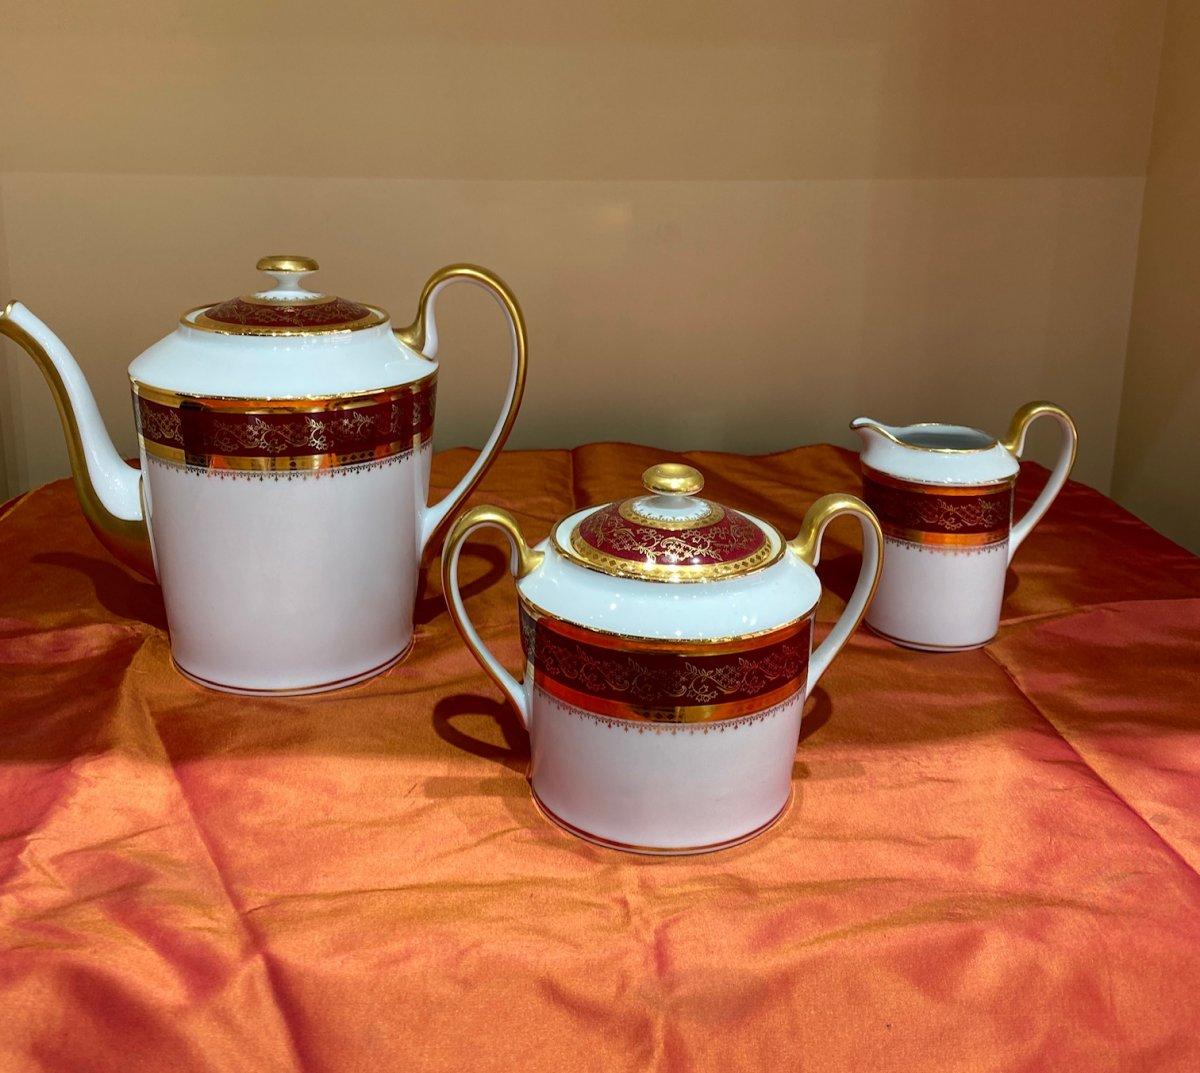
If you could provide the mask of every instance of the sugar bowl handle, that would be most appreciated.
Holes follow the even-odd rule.
[[[528,729],[530,719],[530,706],[527,688],[499,663],[481,639],[465,610],[458,579],[458,560],[465,541],[477,529],[492,527],[500,530],[508,539],[512,550],[510,568],[515,579],[523,578],[541,563],[544,553],[530,549],[511,514],[503,509],[482,505],[468,510],[455,521],[446,539],[442,554],[442,585],[450,615],[465,642],[487,673],[511,702]]]
[[[1013,416],[1008,432],[1000,444],[1018,459],[1023,451],[1028,427],[1038,418],[1050,416],[1058,423],[1062,434],[1059,455],[1045,487],[1023,517],[1012,525],[1008,548],[1008,559],[1010,563],[1017,549],[1046,512],[1063,487],[1071,471],[1076,457],[1078,436],[1075,424],[1065,410],[1050,402],[1038,401],[1025,404]]]
[[[862,562],[856,586],[843,612],[828,635],[812,654],[807,689],[809,693],[858,626],[875,594],[883,566],[883,536],[878,520],[870,508],[859,498],[846,494],[831,494],[818,499],[807,512],[799,533],[789,544],[789,548],[814,569],[820,559],[820,551],[824,531],[830,522],[845,514],[857,515],[861,526],[863,539]]]
[[[422,551],[447,516],[459,507],[493,463],[508,437],[517,415],[525,385],[527,354],[526,329],[522,312],[513,291],[496,275],[483,267],[469,264],[457,264],[444,267],[435,272],[426,283],[419,299],[417,317],[410,326],[393,330],[397,338],[431,360],[437,355],[439,340],[435,312],[437,298],[444,289],[454,283],[467,282],[486,289],[502,308],[509,322],[512,352],[512,366],[504,404],[499,417],[485,446],[459,483],[437,503],[427,507],[421,521],[418,545]]]

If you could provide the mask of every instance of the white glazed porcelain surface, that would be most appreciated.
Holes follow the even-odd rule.
[[[358,331],[292,336],[252,336],[224,335],[180,325],[169,335],[152,345],[129,366],[131,379],[158,389],[188,395],[273,399],[316,397],[362,392],[402,385],[428,375],[438,365],[400,342],[387,323]]]
[[[427,506],[431,449],[427,441],[411,451],[359,463],[233,470],[216,464],[142,456],[141,470],[125,464],[113,447],[81,370],[60,338],[17,301],[5,311],[6,330],[37,360],[56,395],[72,455],[74,479],[90,523],[115,554],[148,576],[150,555],[163,590],[174,658],[182,670],[208,685],[237,692],[301,692],[327,688],[376,673],[401,654],[411,641],[413,604],[422,550],[447,514],[458,505],[494,457],[515,416],[524,380],[525,338],[519,307],[503,282],[477,266],[454,265],[435,272],[422,294],[416,323],[421,354],[400,342],[387,326],[292,335],[252,336],[181,326],[132,362],[129,375],[136,383],[176,394],[243,399],[309,399],[395,387],[431,376],[437,365],[437,296],[454,283],[469,282],[488,291],[506,316],[512,361],[504,405],[483,449],[456,486],[437,503]],[[283,273],[276,288],[256,295],[265,300],[307,298],[295,273]]]
[[[409,648],[420,552],[417,523],[427,495],[432,451],[427,443],[406,455],[368,466],[296,475],[193,471],[142,454],[152,543],[171,632],[172,656],[180,669],[202,683],[244,692],[304,692],[330,688],[381,669]]]
[[[1076,455],[1077,429],[1064,411],[1050,403],[1030,403],[1017,411],[1004,444],[976,428],[931,423],[897,427],[860,417],[850,424],[862,441],[860,459],[867,468],[914,485],[974,487],[1014,480],[1021,470],[1019,459],[1031,421],[1050,416],[1060,427],[1062,438],[1058,459],[1042,491],[1023,516],[1010,523],[999,540],[980,546],[912,542],[885,533],[885,562],[878,590],[865,618],[868,626],[900,645],[936,650],[972,648],[986,643],[998,633],[1007,569],[1019,547],[1045,513],[1065,483]]]
[[[518,582],[519,592],[536,606],[567,621],[606,632],[638,637],[692,640],[739,637],[772,629],[800,618],[816,605],[821,591],[815,572],[788,550],[774,564],[738,577],[705,582],[653,582],[613,576],[581,565],[557,553],[549,537],[536,547],[546,554],[539,568]],[[601,508],[592,506],[567,517],[554,527],[560,546],[568,546],[570,533],[579,520]],[[780,535],[771,527],[750,517],[765,532],[773,553],[780,548]]]
[[[778,816],[790,797],[794,756],[800,728],[804,690],[763,714],[711,725],[633,725],[586,712],[535,688],[530,690],[531,782],[534,794],[547,811],[585,836],[644,852],[717,848],[753,834]]]
[[[998,629],[1008,563],[1008,541],[960,551],[918,546],[886,537],[885,565],[878,589],[866,617],[868,627],[903,645],[937,650],[976,647],[992,640]]]
[[[1008,479],[1019,472],[1019,461],[993,437],[980,430],[958,425],[925,424],[890,426],[859,417],[850,424],[864,442],[859,456],[868,467],[901,479],[928,484],[964,485],[986,484]],[[932,444],[964,446],[970,449],[940,450],[929,449]],[[882,429],[896,439],[880,434],[874,429]]]
[[[774,528],[746,514],[764,533],[772,552],[783,552],[777,561],[742,575],[701,581],[653,580],[613,575],[582,564],[565,551],[577,522],[603,507],[586,508],[567,517],[531,552],[524,547],[512,517],[492,507],[476,507],[456,521],[443,552],[443,585],[454,620],[477,658],[510,699],[531,735],[531,787],[545,813],[576,835],[620,848],[646,853],[705,852],[753,837],[778,817],[787,804],[804,700],[850,635],[874,588],[881,551],[876,520],[856,499],[829,496],[814,506],[796,543],[785,547]],[[813,613],[822,591],[814,568],[828,521],[845,513],[856,513],[865,537],[860,577],[844,613],[814,652],[811,625],[804,628],[810,656],[792,694],[744,714],[685,722],[607,714],[581,674],[569,701],[537,684],[537,671],[527,654],[522,681],[515,679],[487,649],[466,612],[458,582],[459,557],[468,535],[491,525],[503,531],[512,545],[512,568],[522,601],[547,617],[589,630],[631,639],[625,649],[636,677],[639,642],[680,641],[676,657],[685,663],[703,653],[706,641],[736,641],[782,628]],[[650,507],[667,511],[671,506],[658,497]],[[698,513],[693,505],[676,504],[677,510]],[[577,665],[597,674],[586,659]]]
[[[151,387],[180,394],[262,399],[318,397],[396,387],[427,375],[436,364],[396,339],[383,310],[367,306],[385,320],[383,324],[358,330],[263,336],[216,332],[190,326],[206,311],[206,307],[189,312],[175,330],[135,359],[128,370],[132,379]],[[270,271],[277,284],[252,296],[265,302],[302,302],[326,296],[303,286],[310,271]]]
[[[789,699],[761,713],[711,724],[636,724],[587,711],[547,694],[535,685],[533,667],[527,664],[521,687],[529,717],[532,791],[545,812],[581,836],[638,852],[695,852],[724,847],[756,833],[780,814],[790,796],[792,768],[808,681]],[[748,636],[776,629],[813,612],[821,592],[815,571],[787,548],[774,564],[738,577],[702,582],[656,582],[614,576],[583,566],[560,554],[549,537],[535,549],[545,554],[540,566],[516,584],[521,595],[534,606],[576,625],[628,637],[700,641]],[[558,545],[565,548],[578,521],[600,508],[593,506],[566,517],[554,527]],[[781,536],[773,527],[747,516],[764,531],[773,553],[781,548]]]

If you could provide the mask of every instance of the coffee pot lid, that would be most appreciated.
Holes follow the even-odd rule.
[[[739,576],[769,565],[782,555],[783,539],[770,540],[766,525],[724,505],[698,498],[705,478],[693,467],[677,463],[664,463],[647,468],[641,479],[649,495],[613,502],[583,516],[571,530],[568,547],[559,548],[565,555],[585,566],[611,575],[655,581],[678,582],[705,581]]]
[[[186,327],[226,335],[251,336],[291,336],[353,331],[377,326],[387,321],[388,315],[384,310],[339,297],[308,290],[303,284],[304,278],[320,268],[314,259],[295,255],[273,255],[258,260],[257,269],[273,277],[274,287],[189,310],[180,317]]]

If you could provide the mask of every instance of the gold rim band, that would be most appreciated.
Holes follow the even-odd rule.
[[[378,665],[342,678],[314,684],[292,687],[270,688],[243,687],[218,682],[203,677],[185,668],[171,655],[171,663],[181,675],[196,684],[208,689],[237,695],[257,697],[279,697],[300,696],[331,691],[363,683],[387,671],[403,660],[413,651],[415,637],[399,652]]]
[[[933,547],[960,548],[975,547],[979,548],[1003,543],[1008,540],[1010,531],[1008,527],[987,532],[958,534],[952,533],[930,532],[889,525],[883,526],[886,539]]]
[[[350,332],[376,327],[388,323],[388,314],[381,308],[364,303],[356,303],[370,310],[367,315],[355,321],[326,325],[317,325],[306,327],[283,327],[233,324],[211,320],[202,313],[220,302],[203,304],[185,311],[179,318],[180,324],[191,329],[222,335],[258,337],[298,337]]]
[[[406,393],[417,393],[437,382],[438,369],[434,369],[420,378],[400,384],[358,391],[307,396],[251,397],[178,392],[151,386],[131,376],[130,381],[134,394],[161,405],[177,408],[193,403],[207,409],[242,414],[310,413],[347,409],[381,403]]]
[[[149,457],[180,466],[193,466],[213,471],[298,472],[340,468],[367,463],[385,461],[425,447],[432,437],[419,438],[414,441],[396,441],[371,451],[279,456],[242,456],[211,454],[192,456],[180,449],[159,444],[138,435],[139,444]]]
[[[802,614],[783,623],[752,632],[711,638],[649,638],[642,635],[628,634],[592,626],[583,626],[549,611],[531,599],[518,586],[517,593],[518,601],[533,619],[547,619],[555,623],[556,627],[569,626],[595,635],[652,646],[662,644],[665,650],[677,650],[682,645],[693,646],[700,652],[707,652],[709,646],[720,647],[728,645],[732,648],[743,642],[764,638],[771,634],[800,625],[815,615],[817,604],[812,605]],[[654,648],[647,647],[648,652]]]
[[[1016,475],[988,484],[946,486],[899,479],[863,464],[862,469],[865,497],[880,509],[877,517],[887,538],[925,546],[975,548],[999,544],[1007,540],[1011,529],[1011,504]],[[987,529],[979,529],[971,522],[973,531],[942,526],[920,513],[926,508],[935,508],[956,517],[973,506],[968,500],[1002,496],[1008,506],[1002,519],[992,518]],[[898,508],[881,497],[898,494],[903,506]],[[961,503],[961,509],[944,507],[950,503]],[[910,501],[903,497],[916,497]]]
[[[1018,474],[997,481],[970,485],[950,485],[899,478],[875,469],[863,463],[861,467],[863,475],[880,484],[900,490],[920,494],[944,496],[973,496],[994,494],[1005,491],[1015,483]]]
[[[773,707],[804,691],[804,678],[797,678],[784,685],[744,700],[704,705],[687,705],[664,707],[642,706],[601,697],[577,690],[544,674],[534,663],[534,683],[547,694],[583,711],[631,722],[651,722],[657,724],[684,724],[717,723],[755,714]]]
[[[771,565],[783,557],[782,541],[773,550],[769,538],[763,547],[749,556],[730,562],[695,565],[650,564],[606,554],[588,545],[576,530],[572,535],[569,548],[563,548],[555,532],[552,543],[560,553],[578,564],[604,574],[665,583],[693,583],[719,580],[728,577],[740,577]]]
[[[648,525],[677,532],[684,532],[713,525],[725,518],[725,509],[718,504],[700,500],[695,501],[705,505],[705,512],[697,517],[683,519],[663,518],[641,513],[638,509],[639,498],[634,498],[623,501],[618,508],[619,515],[626,520],[641,525]]]
[[[649,856],[681,857],[706,854],[737,847],[768,831],[786,815],[793,801],[793,790],[789,788],[788,797],[781,809],[767,821],[746,833],[715,843],[682,847],[658,847],[620,842],[594,834],[576,826],[556,815],[540,798],[531,780],[530,785],[531,796],[536,809],[550,822],[568,834],[602,848]]]
[[[621,720],[665,724],[717,723],[759,714],[802,692],[806,681],[812,630],[811,616],[751,639],[741,637],[722,644],[695,644],[687,640],[618,638],[563,619],[533,616],[522,603],[521,634],[527,662],[532,661],[535,684],[548,695],[585,712]]]
[[[990,637],[983,641],[959,645],[937,644],[902,638],[888,633],[867,622],[866,626],[867,630],[884,640],[903,648],[911,650],[952,653],[976,650],[989,644],[998,637],[999,630]]]
[[[986,451],[998,445],[999,441],[994,438],[988,437],[987,442],[971,447],[933,447],[911,443],[896,436],[892,431],[875,421],[866,420],[861,423],[851,422],[849,427],[856,431],[861,428],[870,428],[891,441],[907,449],[940,454],[968,454]],[[920,422],[904,428],[922,428],[945,429],[947,425],[937,422]],[[971,429],[986,436],[981,430]]]

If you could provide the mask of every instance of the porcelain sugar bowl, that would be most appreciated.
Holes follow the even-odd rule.
[[[872,597],[881,567],[882,536],[872,511],[851,495],[826,496],[812,506],[797,537],[789,542],[771,524],[699,497],[704,479],[691,467],[664,463],[644,473],[645,495],[579,511],[557,522],[546,539],[531,550],[508,512],[487,505],[471,509],[455,520],[443,552],[443,585],[452,617],[478,660],[516,708],[531,736],[531,788],[540,809],[563,828],[595,843],[642,853],[697,853],[733,846],[765,830],[781,815],[790,798],[792,769],[805,698],[857,626]],[[486,525],[500,529],[510,540],[525,666],[519,682],[488,651],[467,616],[458,583],[459,560],[466,538]],[[841,617],[820,645],[812,650],[813,621],[821,587],[814,569],[827,523],[842,514],[855,514],[861,523],[864,549],[858,581]]]
[[[62,342],[24,306],[13,301],[0,317],[0,332],[16,340],[38,363],[53,391],[67,438],[75,485],[87,519],[99,538],[116,556],[162,585],[174,662],[181,671],[203,685],[242,693],[303,693],[330,689],[369,677],[396,662],[410,646],[420,554],[441,520],[457,507],[494,460],[516,416],[525,377],[525,332],[519,308],[507,286],[487,271],[467,264],[443,268],[425,284],[414,324],[396,330],[383,309],[308,289],[316,261],[291,256],[263,258],[257,266],[274,280],[261,291],[186,311],[173,331],[134,360],[129,370],[140,445],[141,470],[128,466],[113,447],[79,367]],[[427,506],[437,370],[435,302],[445,287],[458,281],[482,285],[496,298],[509,321],[513,365],[499,418],[484,449],[457,486],[437,505]]]

